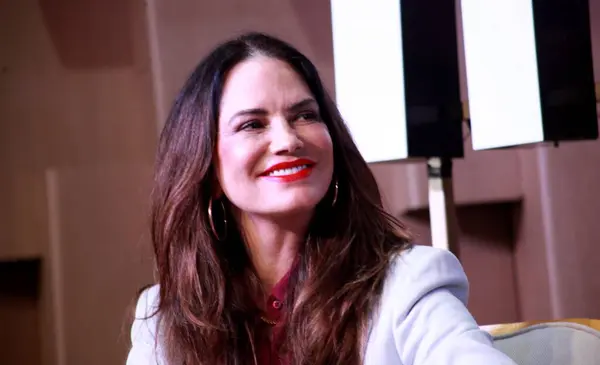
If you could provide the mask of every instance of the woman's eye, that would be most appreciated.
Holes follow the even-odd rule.
[[[264,126],[262,122],[258,120],[252,120],[245,122],[241,125],[239,129],[242,130],[253,130],[262,128]]]
[[[320,119],[319,115],[315,112],[309,111],[305,112],[303,112],[297,115],[296,119],[299,120],[316,121],[320,120]]]

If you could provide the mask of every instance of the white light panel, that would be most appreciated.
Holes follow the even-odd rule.
[[[341,112],[363,157],[369,162],[377,162],[403,159],[408,156],[404,83],[400,0],[331,0],[335,87],[336,101]]]
[[[542,113],[538,72],[532,0],[461,0],[469,108],[471,119],[471,138],[475,150],[505,147],[540,142],[544,140]]]

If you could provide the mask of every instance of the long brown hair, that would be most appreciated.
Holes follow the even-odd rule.
[[[253,363],[254,341],[260,328],[257,304],[251,299],[260,286],[238,227],[231,223],[220,227],[226,231],[227,239],[221,242],[212,234],[207,210],[216,182],[212,163],[217,139],[219,108],[223,85],[229,70],[242,61],[256,55],[271,57],[287,62],[304,80],[318,103],[322,119],[328,128],[334,147],[334,174],[338,183],[337,203],[332,207],[330,194],[317,206],[307,241],[300,249],[297,269],[292,276],[286,300],[286,339],[282,348],[293,365],[360,365],[371,314],[376,310],[389,263],[392,257],[407,247],[410,237],[402,225],[383,210],[380,192],[371,171],[357,149],[334,103],[325,90],[315,67],[303,54],[285,42],[265,34],[249,33],[219,45],[194,70],[177,97],[161,135],[158,150],[152,213],[152,236],[160,286],[159,307],[160,334],[158,338],[170,364],[201,365],[232,365]],[[221,222],[227,212],[227,201],[224,210],[213,208],[213,220]]]

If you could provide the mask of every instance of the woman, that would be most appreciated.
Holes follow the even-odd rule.
[[[138,301],[127,365],[155,364],[216,365],[245,364],[343,365],[422,364],[513,364],[510,360],[493,348],[489,337],[479,330],[466,308],[467,280],[456,258],[445,251],[411,245],[406,229],[383,210],[380,193],[372,173],[353,142],[332,99],[326,93],[313,63],[286,43],[263,34],[250,33],[220,45],[197,66],[177,98],[160,138],[155,181],[152,234],[159,284],[144,291]]]

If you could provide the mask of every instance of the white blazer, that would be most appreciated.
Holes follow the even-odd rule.
[[[447,251],[425,246],[415,246],[396,258],[386,279],[379,308],[373,316],[364,356],[364,365],[516,365],[513,361],[494,347],[490,336],[480,329],[466,307],[468,292],[468,280],[457,258]],[[128,356],[127,365],[166,365],[159,340],[155,347],[156,318],[144,319],[156,306],[158,295],[158,286],[153,286],[141,294],[136,310],[136,317],[131,330],[132,347]]]

